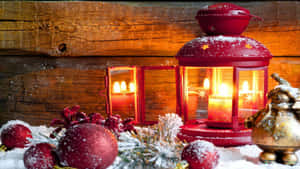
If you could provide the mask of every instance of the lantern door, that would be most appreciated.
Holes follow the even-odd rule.
[[[232,117],[232,105],[233,83],[233,67],[183,67],[181,71],[183,75],[183,90],[182,90],[184,98],[183,105],[183,109],[185,120],[191,123],[197,122],[198,123],[206,123],[210,127],[221,127],[225,128],[231,127]]]
[[[141,120],[142,124],[153,124],[157,122],[159,115],[163,115],[167,113],[177,113],[176,90],[176,71],[174,66],[141,66],[142,82],[144,84],[139,86],[142,88],[141,93],[142,97],[141,108]]]
[[[112,67],[107,69],[106,83],[107,93],[108,93],[107,98],[108,102],[107,109],[107,113],[110,115],[117,114],[121,116],[121,118],[132,118],[136,120],[134,121],[137,121],[136,116],[137,118],[137,89],[136,72],[136,68],[134,67]]]
[[[238,104],[237,113],[238,111],[237,118],[240,125],[243,125],[245,119],[250,116],[254,114],[265,107],[266,102],[267,86],[268,85],[267,78],[267,67],[263,67],[259,68],[237,68],[238,84],[237,82],[238,85],[236,86],[238,90],[237,94],[238,98],[237,100]]]

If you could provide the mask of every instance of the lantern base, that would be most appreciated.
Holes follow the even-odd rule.
[[[233,146],[237,146],[249,144],[252,144],[251,138],[251,134],[252,130],[250,129],[241,129],[237,131],[235,131],[231,129],[221,129],[209,128],[204,124],[187,124],[183,126],[182,125],[180,133],[178,134],[178,138],[182,140],[184,140],[188,142],[191,142],[195,140],[203,140],[211,142],[215,145],[218,146],[222,146],[226,147]]]

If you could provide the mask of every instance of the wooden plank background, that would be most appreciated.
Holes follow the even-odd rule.
[[[174,56],[183,44],[197,37],[204,35],[194,17],[199,9],[205,6],[217,3],[213,1],[189,2],[72,2],[48,2],[4,1],[0,3],[0,56],[17,55],[27,53],[32,54],[36,53],[59,57],[74,56]],[[300,56],[300,2],[296,1],[253,1],[239,2],[233,1],[233,3],[249,9],[252,14],[262,17],[264,20],[263,22],[252,20],[248,28],[243,35],[251,37],[263,43],[271,52],[275,56]]]

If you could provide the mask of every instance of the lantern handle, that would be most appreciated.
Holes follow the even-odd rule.
[[[258,16],[246,13],[242,12],[239,12],[239,14],[244,15],[246,15],[254,18],[260,21],[264,21],[263,18],[262,18]]]

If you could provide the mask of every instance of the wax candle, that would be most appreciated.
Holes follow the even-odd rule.
[[[249,89],[248,81],[244,81],[242,85],[242,89],[239,92],[239,113],[238,115],[239,121],[243,121],[246,118],[252,115],[255,110],[253,109],[253,105],[255,97],[255,92]]]
[[[232,112],[232,97],[216,96],[211,96],[209,97],[208,106],[208,120],[211,121],[230,122],[231,122]]]
[[[231,122],[232,114],[232,89],[229,88],[227,84],[222,83],[216,91],[217,91],[217,93],[213,95],[210,95],[208,101],[208,119],[209,121]]]
[[[111,96],[112,112],[112,113],[116,114],[121,113],[123,114],[130,113],[134,112],[135,108],[135,86],[133,82],[131,82],[129,83],[129,87],[128,89],[125,81],[121,81],[121,83],[117,82],[119,81],[114,82],[114,83]]]

